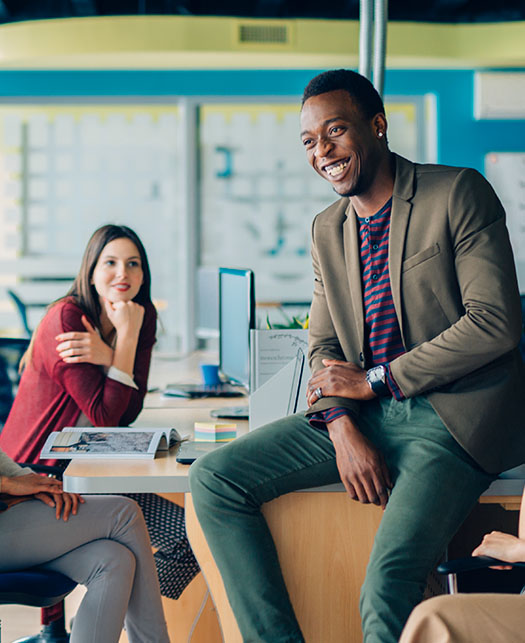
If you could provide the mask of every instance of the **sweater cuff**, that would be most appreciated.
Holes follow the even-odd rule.
[[[391,372],[390,364],[385,365],[386,379],[386,383],[391,394],[397,401],[401,401],[406,399],[394,378]]]
[[[335,407],[328,409],[315,413],[309,418],[309,422],[314,428],[321,429],[326,429],[326,424],[344,415],[350,415],[349,411],[343,407]]]
[[[28,475],[34,472],[28,467],[19,467],[19,470],[12,472],[9,474],[0,474],[0,494],[2,491],[2,485],[1,478],[4,477],[8,478],[17,477],[24,475]]]
[[[132,377],[128,374],[113,366],[108,369],[107,377],[124,385],[138,390],[138,387],[135,383]]]

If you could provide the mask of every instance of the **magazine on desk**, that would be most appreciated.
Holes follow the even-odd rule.
[[[66,427],[60,431],[51,433],[47,439],[40,455],[42,459],[104,458],[140,458],[154,458],[158,452],[166,451],[173,446],[180,443],[183,439],[176,429],[155,428],[99,427]]]

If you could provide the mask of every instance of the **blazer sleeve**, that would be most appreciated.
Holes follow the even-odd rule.
[[[324,368],[322,359],[334,359],[346,361],[346,359],[335,331],[330,313],[327,305],[324,284],[315,242],[315,228],[316,218],[312,225],[312,260],[314,275],[314,289],[310,313],[309,332],[309,349],[308,354],[311,371],[314,373]],[[336,407],[341,407],[347,410],[355,418],[359,412],[359,402],[347,398],[332,396],[322,398],[313,404],[306,412],[307,416]]]
[[[138,390],[107,377],[100,366],[87,363],[68,364],[56,356],[55,346],[46,346],[46,354],[53,355],[52,376],[71,397],[94,426],[113,426],[124,425],[134,420],[141,410],[146,390],[151,352],[154,341],[155,316],[153,312],[153,322],[145,320],[140,334],[134,369],[134,378]],[[75,304],[67,304],[62,308],[60,318],[61,332],[86,331],[81,321],[82,311]],[[49,338],[47,343],[51,344],[52,338]],[[141,346],[141,339],[145,344]],[[148,316],[151,320],[151,311]]]
[[[457,321],[435,337],[419,345],[390,363],[392,375],[405,396],[410,397],[448,384],[479,369],[516,347],[521,335],[521,307],[513,257],[502,205],[488,182],[477,171],[465,169],[459,173],[450,191],[448,202],[449,228],[454,251],[456,275],[464,311]]]

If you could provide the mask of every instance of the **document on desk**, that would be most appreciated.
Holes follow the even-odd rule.
[[[110,458],[118,459],[123,458],[154,458],[158,452],[165,451],[181,442],[182,438],[176,429],[152,428],[106,427],[88,428],[84,427],[67,427],[60,431],[54,432],[49,435],[39,456],[44,459]]]
[[[306,409],[306,388],[311,375],[309,368],[306,362],[306,356],[299,347],[296,357],[257,389],[250,394],[249,401],[249,430],[251,431],[280,418]]]
[[[250,331],[250,392],[254,392],[296,357],[299,348],[306,354],[308,349],[308,329],[256,329]]]

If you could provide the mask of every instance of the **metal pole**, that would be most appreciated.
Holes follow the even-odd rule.
[[[373,0],[360,0],[360,15],[359,48],[359,73],[367,78],[371,81],[372,67],[372,40],[373,32],[372,28],[373,16]]]
[[[383,96],[386,51],[386,44],[388,13],[388,0],[375,0],[374,19],[374,58],[373,81],[374,85],[380,96]]]

